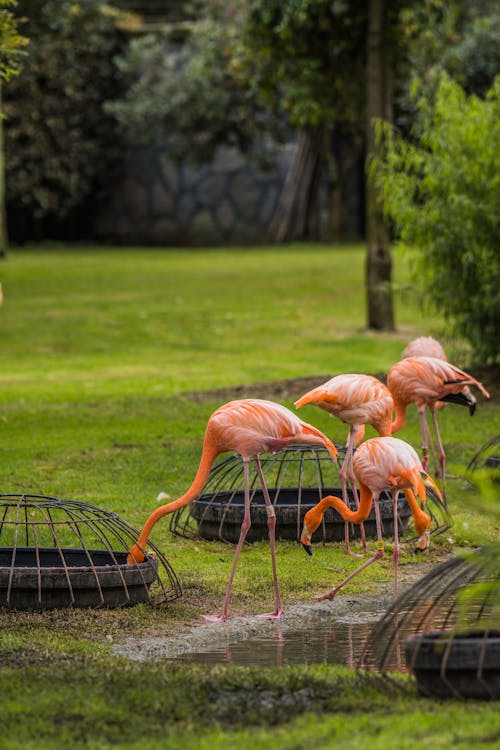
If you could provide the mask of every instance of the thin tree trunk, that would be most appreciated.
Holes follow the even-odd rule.
[[[379,330],[395,330],[394,321],[392,287],[392,263],[388,231],[384,221],[381,203],[375,186],[366,169],[366,227],[367,249],[366,264],[367,320],[368,328]],[[374,125],[374,119],[388,119],[392,100],[391,91],[391,78],[388,67],[386,44],[384,37],[384,23],[386,15],[386,0],[370,0],[367,58],[367,77],[366,136],[367,161],[377,153]]]
[[[268,234],[270,241],[278,243],[299,239],[305,239],[318,236],[318,197],[322,174],[322,164],[319,151],[312,137],[307,131],[300,131],[293,158],[286,177],[279,200],[270,224]]]
[[[7,225],[5,199],[5,162],[4,139],[3,118],[2,93],[1,82],[0,85],[0,258],[6,258],[8,246]]]

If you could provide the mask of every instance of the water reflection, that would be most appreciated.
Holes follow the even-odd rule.
[[[355,667],[361,657],[374,622],[331,622],[322,622],[308,628],[280,630],[246,640],[205,649],[198,652],[180,655],[178,659],[188,663],[218,664],[230,664],[240,666],[273,666],[319,664],[340,664]]]

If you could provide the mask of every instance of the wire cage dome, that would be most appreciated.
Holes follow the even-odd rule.
[[[373,628],[366,642],[358,667],[369,672],[378,674],[386,686],[402,687],[416,684],[418,691],[427,696],[467,698],[500,698],[500,576],[498,566],[499,550],[497,546],[478,550],[464,557],[455,557],[436,567],[397,599]],[[408,671],[412,677],[408,683],[396,678],[397,671]]]
[[[116,514],[83,502],[63,500],[48,496],[21,494],[0,495],[0,606],[12,609],[31,610],[77,607],[98,607],[115,608],[148,601],[161,602],[174,600],[181,595],[181,588],[174,570],[161,552],[153,544],[143,563],[127,564],[128,549],[137,541],[139,532]]]
[[[497,434],[484,443],[477,453],[473,457],[467,467],[467,471],[469,475],[480,469],[486,469],[491,472],[493,479],[500,481],[500,434]]]
[[[295,445],[260,457],[262,469],[276,515],[276,535],[277,539],[300,540],[305,513],[326,495],[331,494],[342,497],[341,484],[337,468],[326,448],[314,445]],[[214,466],[199,497],[188,506],[172,514],[169,528],[173,533],[189,538],[197,537],[234,543],[238,541],[244,510],[244,475],[243,462],[239,454],[234,454]],[[251,461],[250,471],[251,526],[245,539],[249,542],[268,538],[267,514],[263,494],[255,465]],[[344,521],[334,508],[326,510],[322,523],[313,536],[313,542],[342,541],[344,537]],[[432,529],[435,534],[447,527],[447,514],[444,506],[436,496],[431,496],[427,507],[432,519]],[[382,493],[379,503],[385,534],[393,534],[393,518],[392,501],[389,494]],[[410,510],[405,498],[401,496],[398,505],[399,530],[402,535],[409,530]],[[373,509],[364,524],[366,537],[376,538],[375,514]],[[359,525],[350,524],[350,538],[360,538]],[[355,510],[353,494],[349,490],[349,506]],[[345,447],[336,446],[339,452],[339,459],[345,454]]]

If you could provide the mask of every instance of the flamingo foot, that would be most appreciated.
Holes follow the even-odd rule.
[[[334,589],[334,590],[325,594],[319,595],[313,595],[312,598],[317,601],[332,600],[333,600],[338,590],[339,589]]]
[[[362,554],[353,552],[350,548],[351,547],[347,548],[345,546],[344,551],[345,553],[354,557],[358,558],[362,558],[365,556]]]
[[[228,616],[227,614],[222,614],[220,615],[204,615],[203,618],[204,619],[209,622],[213,622],[224,623]]]
[[[280,619],[284,614],[284,611],[281,607],[271,613],[264,613],[256,615],[256,617],[260,618],[264,618],[274,620]]]

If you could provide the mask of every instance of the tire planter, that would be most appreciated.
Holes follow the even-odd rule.
[[[238,542],[244,514],[244,490],[232,491],[218,491],[215,497],[209,494],[202,495],[190,505],[190,514],[196,520],[199,536],[208,540],[223,539],[229,542]],[[318,493],[318,488],[305,488],[301,488],[299,504],[297,488],[268,489],[276,514],[276,538],[284,540],[298,540],[301,534],[304,516],[308,510],[316,505],[322,497],[330,494],[342,497],[341,488],[323,488],[321,497]],[[251,526],[245,539],[250,542],[268,539],[267,513],[262,490],[252,490],[250,510],[251,514]],[[335,509],[329,508],[324,515],[324,522],[313,536],[312,541],[344,541],[344,520]],[[390,495],[383,493],[378,501],[385,535],[393,535],[393,509]],[[398,513],[400,524],[400,534],[406,530],[411,513],[405,498],[400,498],[398,502]],[[375,512],[373,507],[364,525],[367,538],[376,538]],[[350,524],[350,538],[360,538],[359,525]],[[350,492],[349,501],[351,509],[355,510],[354,500]]]
[[[444,698],[449,697],[479,699],[500,699],[500,631],[479,631],[460,636],[440,631],[434,631],[425,634],[412,636],[405,643],[405,655],[408,668],[415,676],[419,692],[423,695]]]
[[[82,608],[95,607],[115,608],[149,601],[149,587],[158,579],[158,560],[149,554],[142,564],[127,565],[127,551],[92,550],[59,548],[3,547],[0,551],[0,606],[21,610],[37,610],[72,607]]]

